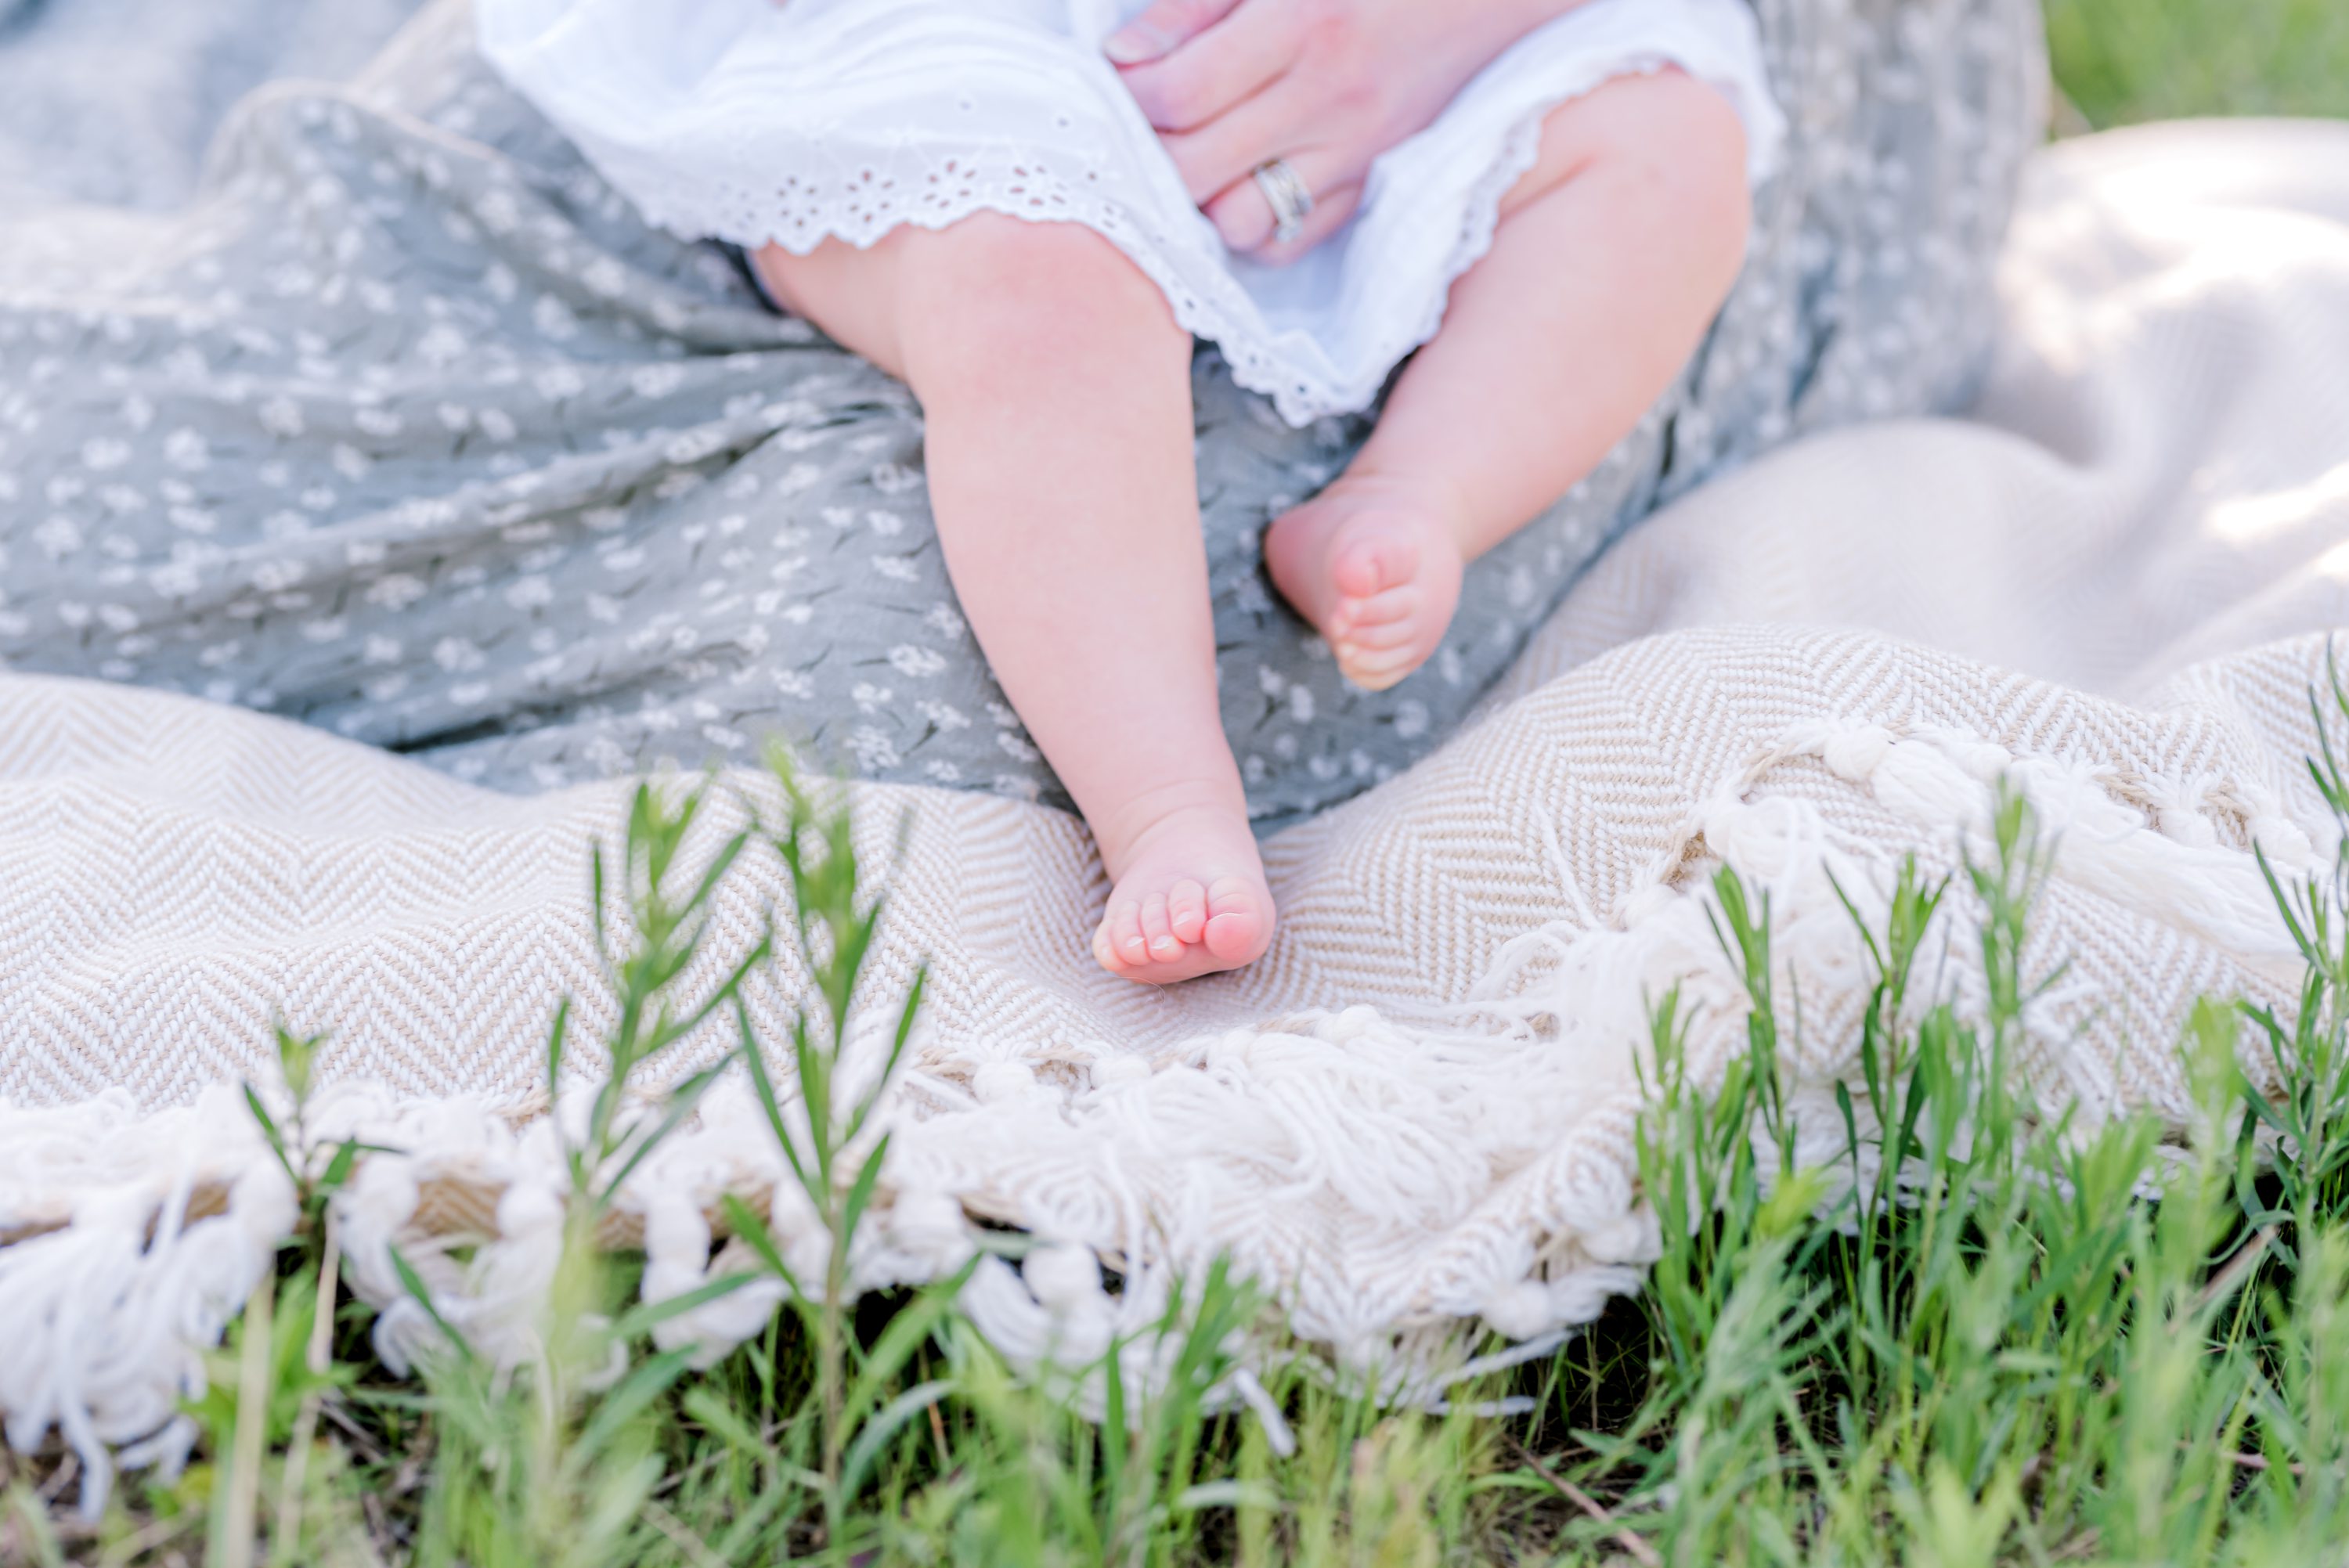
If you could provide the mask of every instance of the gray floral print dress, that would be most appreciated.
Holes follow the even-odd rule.
[[[227,120],[194,200],[168,215],[12,198],[0,215],[0,661],[13,668],[150,684],[288,716],[504,789],[535,790],[658,765],[750,760],[769,736],[854,775],[1064,799],[957,612],[925,500],[922,416],[904,387],[764,304],[731,256],[653,232],[474,56],[463,5],[440,0],[348,86],[279,83],[251,95]],[[2038,135],[2043,62],[2031,0],[1760,0],[1776,94],[1791,122],[1782,170],[1760,191],[1750,263],[1703,349],[1640,428],[1562,503],[1474,566],[1453,634],[1428,666],[1387,694],[1360,693],[1269,588],[1257,552],[1262,526],[1337,473],[1370,423],[1354,418],[1293,430],[1203,348],[1193,376],[1225,719],[1263,825],[1321,810],[1406,767],[1452,733],[1578,576],[1619,531],[1689,487],[1810,429],[1961,406],[1988,345],[1992,265],[2021,160]]]

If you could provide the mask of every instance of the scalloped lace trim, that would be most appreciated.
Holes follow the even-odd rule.
[[[730,182],[675,181],[685,191],[637,201],[647,220],[685,238],[720,238],[753,250],[771,244],[802,256],[832,239],[866,249],[902,225],[938,231],[979,212],[995,212],[1030,222],[1077,222],[1110,239],[1165,296],[1179,325],[1191,335],[1217,345],[1240,386],[1272,397],[1285,419],[1299,427],[1323,416],[1367,407],[1376,385],[1347,408],[1347,393],[1337,382],[1296,365],[1244,288],[1221,263],[1221,246],[1175,235],[1124,202],[1100,193],[1093,170],[1071,178],[1055,169],[1050,150],[1030,145],[946,158],[934,168],[908,170],[864,165],[830,191],[815,181],[787,174],[768,192],[752,192]]]
[[[1109,191],[1123,183],[1091,167],[1066,171],[1050,148],[1030,142],[933,159],[910,147],[895,156],[860,159],[830,181],[788,171],[760,190],[681,170],[613,170],[649,222],[686,238],[719,238],[754,250],[771,244],[802,256],[830,239],[866,249],[901,225],[939,230],[981,211],[1032,222],[1079,222],[1108,238],[1163,292],[1183,330],[1217,346],[1239,386],[1269,397],[1292,427],[1369,408],[1396,366],[1439,331],[1453,284],[1491,251],[1504,196],[1537,160],[1543,121],[1555,108],[1617,78],[1689,66],[1675,56],[1661,51],[1596,63],[1578,79],[1543,96],[1495,139],[1482,173],[1463,196],[1458,240],[1432,276],[1381,278],[1363,310],[1388,325],[1355,376],[1331,372],[1324,346],[1302,329],[1277,330],[1227,265],[1228,253],[1199,214],[1196,233],[1185,235]],[[1753,138],[1775,139],[1774,127],[1754,123],[1746,106]]]

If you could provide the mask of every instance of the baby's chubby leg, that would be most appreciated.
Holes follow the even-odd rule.
[[[1750,210],[1742,121],[1719,92],[1679,72],[1619,78],[1553,110],[1545,121],[1538,162],[1506,197],[1492,250],[1452,287],[1444,325],[1399,378],[1372,436],[1336,483],[1271,525],[1263,550],[1276,584],[1331,645],[1349,678],[1375,690],[1398,683],[1435,652],[1456,606],[1464,563],[1514,532],[1588,474],[1682,372],[1742,266]]]
[[[927,478],[941,544],[959,600],[1000,684],[1091,825],[1115,886],[1092,948],[1106,969],[1156,984],[1247,964],[1265,950],[1275,916],[1218,708],[1209,588],[1196,498],[1189,383],[1191,344],[1157,289],[1107,241],[1081,227],[980,214],[938,232],[902,228],[866,252],[831,242],[803,259],[772,247],[757,257],[762,276],[784,302],[910,385],[926,410]]]

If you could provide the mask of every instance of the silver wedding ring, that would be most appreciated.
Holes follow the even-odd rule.
[[[1289,242],[1300,236],[1304,221],[1315,208],[1313,195],[1295,169],[1286,160],[1276,158],[1258,165],[1253,171],[1253,179],[1270,207],[1276,222],[1275,239],[1280,242]]]

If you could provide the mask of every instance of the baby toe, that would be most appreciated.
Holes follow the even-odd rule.
[[[1172,962],[1182,957],[1183,943],[1174,935],[1170,924],[1168,898],[1163,893],[1154,893],[1142,902],[1141,928],[1150,956],[1157,962]]]
[[[1149,963],[1147,943],[1141,927],[1141,903],[1135,900],[1123,900],[1112,907],[1106,921],[1114,952],[1123,962],[1131,966]]]
[[[1381,591],[1363,599],[1341,601],[1339,616],[1349,626],[1355,629],[1374,625],[1390,624],[1411,618],[1424,603],[1424,595],[1416,583],[1409,583]]]
[[[1200,943],[1207,919],[1206,890],[1196,880],[1185,879],[1175,883],[1168,893],[1168,913],[1170,929],[1176,938],[1187,944]]]
[[[1218,960],[1234,965],[1248,963],[1260,954],[1268,937],[1268,910],[1256,890],[1237,879],[1220,879],[1208,890],[1207,914],[1203,938],[1206,946]]]
[[[1235,966],[1251,962],[1261,954],[1262,930],[1260,920],[1253,913],[1232,912],[1211,917],[1205,927],[1204,945],[1219,961]]]
[[[1406,646],[1418,639],[1421,631],[1416,622],[1406,619],[1358,627],[1346,637],[1346,647],[1358,653],[1380,652]]]
[[[1399,683],[1417,669],[1424,661],[1423,655],[1409,645],[1392,649],[1357,650],[1341,661],[1341,667],[1348,679],[1366,690],[1382,691]]]

